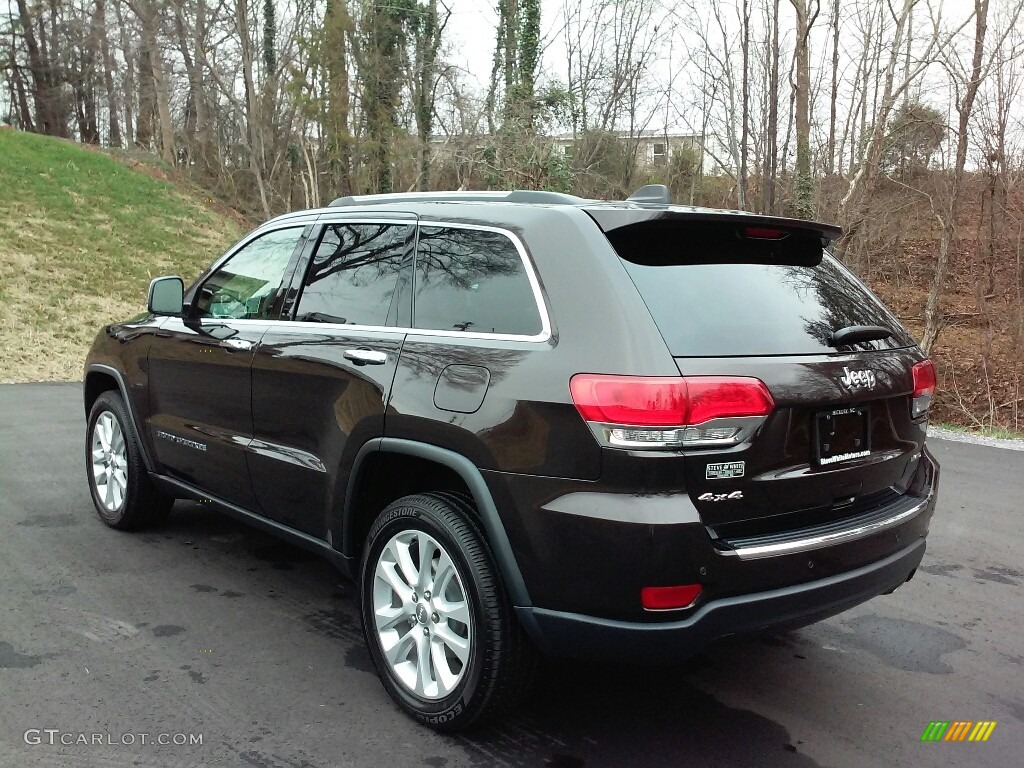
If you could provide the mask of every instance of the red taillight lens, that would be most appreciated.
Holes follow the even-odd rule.
[[[570,390],[573,401],[583,418],[588,421],[639,426],[678,426],[686,424],[689,407],[686,381],[679,377],[640,377],[586,374],[576,374],[570,381]]]
[[[570,391],[574,404],[586,421],[610,424],[649,427],[678,427],[699,424],[714,418],[768,415],[774,407],[772,396],[763,382],[755,378],[706,376],[684,377],[644,377],[586,374],[577,374],[570,380]]]
[[[702,590],[702,586],[698,584],[664,587],[645,587],[641,589],[641,601],[644,609],[651,610],[664,610],[684,608],[688,607],[694,603]]]
[[[688,377],[684,379],[689,393],[690,408],[688,424],[699,424],[714,418],[750,416],[763,416],[768,414],[774,409],[774,401],[765,384],[758,379],[745,377],[708,377]]]
[[[932,360],[924,360],[914,365],[912,369],[913,383],[914,388],[911,407],[912,417],[917,418],[925,414],[930,407],[936,388],[936,371]]]
[[[936,373],[933,361],[929,359],[920,362],[914,365],[912,370],[914,391],[912,396],[916,398],[925,395],[933,396],[936,388]]]

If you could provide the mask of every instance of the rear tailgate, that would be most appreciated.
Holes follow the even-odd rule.
[[[766,383],[776,406],[752,438],[732,447],[690,449],[679,457],[688,492],[713,536],[729,539],[786,531],[865,513],[894,501],[907,490],[920,458],[925,436],[925,420],[912,417],[913,366],[924,358],[902,325],[861,282],[822,249],[839,231],[825,225],[756,216],[670,209],[618,211],[601,209],[590,212],[606,233],[657,324],[683,376],[752,376]],[[831,334],[853,327],[873,327],[880,338],[840,345]]]

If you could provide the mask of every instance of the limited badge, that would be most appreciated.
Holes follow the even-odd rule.
[[[710,480],[715,479],[733,479],[743,477],[745,473],[745,461],[733,462],[708,464],[706,471],[706,479]]]

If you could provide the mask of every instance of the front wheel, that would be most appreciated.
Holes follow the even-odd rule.
[[[129,530],[149,526],[165,519],[171,510],[174,499],[159,492],[153,485],[146,471],[137,437],[132,429],[127,409],[120,395],[109,390],[97,398],[89,414],[86,442],[86,465],[90,490],[96,511],[104,523],[114,528]]]
[[[398,499],[381,513],[368,535],[361,566],[362,618],[367,644],[385,688],[400,707],[422,723],[439,730],[454,731],[491,716],[514,704],[526,689],[535,669],[535,652],[519,626],[498,577],[492,558],[468,502],[449,494],[423,494]]]

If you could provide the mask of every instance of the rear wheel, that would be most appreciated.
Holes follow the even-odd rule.
[[[498,577],[492,557],[467,501],[450,494],[421,494],[397,500],[381,513],[368,535],[361,568],[362,619],[367,643],[385,688],[398,705],[417,720],[439,730],[454,731],[494,715],[514,704],[526,689],[536,667],[535,652],[519,626]]]
[[[86,442],[86,465],[91,494],[97,513],[106,524],[114,528],[129,530],[145,527],[161,521],[170,513],[174,499],[159,492],[153,485],[146,471],[137,437],[132,429],[126,406],[119,393],[108,391],[99,396],[90,411]]]

